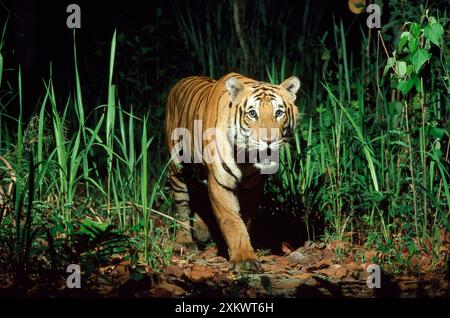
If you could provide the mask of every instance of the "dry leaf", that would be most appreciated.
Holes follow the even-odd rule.
[[[194,265],[190,271],[185,273],[189,280],[193,282],[201,282],[210,279],[214,277],[215,273],[211,268],[204,266],[200,266]]]
[[[301,279],[307,280],[308,279],[313,277],[313,274],[309,273],[300,273],[292,275],[292,278]]]
[[[348,271],[346,268],[341,265],[339,265],[335,264],[325,269],[319,270],[318,272],[325,275],[330,277],[334,277],[340,279],[345,278],[348,272]]]
[[[170,265],[165,268],[164,272],[166,275],[170,275],[175,277],[177,278],[181,278],[184,274],[183,270],[177,265]]]
[[[261,265],[265,273],[281,273],[286,272],[286,269],[283,267],[278,266],[280,265],[272,264],[263,264]]]
[[[262,262],[269,262],[276,261],[278,258],[278,256],[274,255],[267,255],[259,257],[259,261]]]
[[[288,255],[292,253],[293,249],[290,245],[290,244],[286,242],[282,242],[282,246],[281,248],[284,254],[284,255]]]

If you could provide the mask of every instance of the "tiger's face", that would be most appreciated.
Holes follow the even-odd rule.
[[[227,80],[226,85],[231,102],[235,104],[236,110],[234,118],[230,118],[230,127],[234,137],[234,142],[237,149],[238,155],[245,153],[250,163],[252,164],[263,172],[273,173],[274,168],[278,168],[278,156],[280,147],[293,132],[298,116],[298,110],[294,103],[300,84],[298,77],[290,77],[280,85],[274,85],[259,82],[250,84],[245,84],[235,78],[231,78]]]

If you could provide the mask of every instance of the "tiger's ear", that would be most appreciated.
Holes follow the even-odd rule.
[[[297,76],[292,76],[282,82],[280,86],[286,89],[293,99],[294,101],[296,98],[296,94],[298,91],[300,87],[300,81]]]
[[[245,88],[245,86],[241,81],[234,77],[230,77],[232,78],[227,79],[225,84],[231,101],[234,102],[238,96]]]

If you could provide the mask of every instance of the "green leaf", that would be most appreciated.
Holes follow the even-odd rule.
[[[444,32],[442,25],[438,23],[433,23],[435,24],[428,25],[425,27],[424,32],[426,38],[428,39],[437,46],[440,47],[441,39],[442,36]]]
[[[398,51],[402,51],[401,50],[406,43],[408,42],[408,40],[410,37],[411,36],[409,32],[407,31],[406,31],[401,34],[400,40],[398,44]]]
[[[431,25],[437,23],[437,21],[435,17],[431,16],[429,16],[428,19],[428,23]]]
[[[389,57],[387,61],[386,65],[384,69],[383,76],[384,77],[390,68],[392,68],[395,64],[395,60],[396,62],[395,58],[391,57]]]
[[[410,80],[403,80],[399,82],[397,88],[405,95],[410,91],[414,84],[414,80],[412,79],[408,79]]]
[[[415,76],[414,81],[417,93],[418,91],[419,93],[422,89],[421,85],[421,81],[419,77],[417,76]]]
[[[424,63],[426,63],[431,56],[431,54],[424,49],[419,49],[413,53],[410,58],[412,64],[416,73],[420,73],[419,72]]]
[[[80,232],[86,234],[87,234],[94,238],[98,236],[101,232],[102,233],[109,231],[113,226],[111,224],[103,223],[96,222],[89,219],[84,219],[86,220],[83,220],[80,226]]]
[[[412,54],[417,49],[419,42],[417,38],[413,37],[408,41],[408,46]]]
[[[403,61],[397,61],[395,70],[398,77],[403,78],[405,75],[407,71],[407,66],[405,62]]]
[[[444,135],[445,131],[444,129],[436,127],[432,127],[430,131],[431,136],[433,136],[433,137],[442,139]]]
[[[415,95],[413,99],[410,103],[411,108],[415,110],[420,110],[422,106],[420,97],[419,95]]]
[[[407,67],[407,75],[410,76],[412,75],[414,69],[412,65],[410,63]]]
[[[411,32],[413,36],[418,38],[420,35],[420,25],[417,23],[412,23],[410,29]]]

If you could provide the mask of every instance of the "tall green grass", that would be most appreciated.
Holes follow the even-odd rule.
[[[47,241],[49,250],[54,239],[72,237],[79,229],[96,229],[93,233],[100,235],[109,229],[109,225],[115,225],[123,232],[132,237],[137,253],[137,261],[147,263],[156,268],[170,260],[171,254],[169,229],[177,222],[166,213],[168,199],[163,192],[164,165],[156,166],[148,158],[154,138],[146,114],[141,118],[123,108],[117,97],[113,74],[116,39],[114,32],[111,43],[106,102],[94,108],[92,112],[85,114],[86,106],[83,100],[83,84],[78,71],[76,46],[74,42],[74,90],[62,105],[57,102],[61,99],[56,90],[51,70],[49,78],[44,81],[42,98],[30,120],[25,121],[22,114],[22,75],[19,67],[17,74],[17,86],[17,94],[13,101],[0,99],[2,124],[6,123],[3,118],[9,118],[13,124],[11,135],[6,134],[5,125],[0,126],[0,154],[2,158],[0,191],[1,201],[0,234],[2,238],[1,250],[10,249],[9,254],[14,256],[13,266],[17,272],[16,277],[21,281],[31,259],[37,257],[37,241]],[[18,104],[20,113],[17,119],[10,119],[5,106]],[[12,184],[15,188],[12,194],[2,191]],[[156,217],[165,226],[156,228],[154,224]],[[87,218],[97,223],[84,223]],[[10,170],[6,163],[12,165]],[[12,247],[8,242],[14,242]]]
[[[437,121],[442,112],[442,100],[447,100],[446,108],[448,112],[448,86],[445,75],[448,71],[448,57],[442,58],[442,51],[430,58],[431,76],[437,71],[445,86],[439,86],[433,79],[424,85],[423,75],[416,94],[407,95],[391,89],[387,83],[396,84],[396,76],[371,81],[366,79],[382,72],[386,65],[382,62],[372,63],[370,61],[387,61],[384,50],[371,43],[372,50],[368,56],[366,49],[369,40],[363,33],[362,67],[357,67],[352,63],[353,55],[348,53],[344,26],[340,23],[335,23],[334,34],[335,49],[330,58],[336,62],[336,69],[315,85],[321,93],[315,105],[308,109],[309,98],[301,95],[297,103],[302,113],[301,122],[290,146],[285,147],[281,153],[281,169],[277,178],[282,182],[284,199],[296,202],[298,207],[310,206],[302,212],[310,239],[317,239],[311,232],[311,209],[317,209],[325,218],[325,238],[344,240],[359,237],[368,247],[375,246],[384,252],[388,261],[404,263],[396,268],[408,268],[408,258],[432,242],[433,254],[438,255],[441,232],[449,230],[448,164],[448,131]],[[289,73],[282,58],[277,66],[266,67],[270,82],[279,83]],[[447,155],[441,149],[442,143],[447,145]],[[407,256],[403,253],[405,249],[409,251]],[[441,23],[445,24],[446,18],[442,18]],[[424,22],[422,27],[427,28]]]
[[[441,232],[449,231],[450,189],[448,121],[449,107],[449,57],[444,48],[435,45],[422,69],[404,74],[403,62],[415,67],[410,56],[397,50],[396,60],[391,47],[383,48],[384,40],[361,30],[363,43],[358,63],[347,42],[346,30],[342,22],[334,22],[334,28],[319,38],[319,49],[299,60],[291,60],[292,52],[305,45],[311,22],[298,22],[300,32],[287,39],[288,30],[285,21],[294,19],[292,12],[275,9],[259,1],[250,13],[247,3],[242,16],[252,26],[246,35],[244,49],[238,38],[233,14],[222,4],[205,6],[207,20],[190,10],[176,14],[180,33],[202,73],[215,77],[235,70],[276,84],[292,74],[304,78],[308,72],[311,83],[303,83],[297,102],[302,117],[291,142],[282,149],[279,173],[269,182],[266,191],[297,216],[303,218],[309,239],[356,240],[369,248],[376,247],[390,261],[404,262],[399,268],[406,268],[411,255],[429,247],[438,257]],[[129,105],[123,105],[119,97],[120,83],[116,83],[115,56],[119,50],[115,31],[109,49],[109,64],[104,76],[107,96],[100,96],[94,109],[88,113],[85,88],[79,70],[74,34],[74,73],[72,94],[64,97],[57,90],[50,65],[50,76],[43,81],[42,96],[30,120],[23,119],[22,73],[20,68],[5,82],[2,54],[3,38],[0,42],[0,90],[6,93],[0,95],[0,231],[0,248],[7,251],[20,281],[39,253],[56,250],[54,239],[70,239],[81,229],[94,228],[96,233],[106,233],[112,224],[126,234],[133,246],[135,261],[147,263],[156,268],[170,261],[172,233],[168,231],[178,223],[168,212],[171,201],[165,189],[168,155],[164,152],[163,123],[154,120],[151,113],[138,113]],[[427,40],[425,30],[430,20],[418,18],[422,49],[426,49]],[[409,76],[418,78],[410,92],[401,92],[408,85]],[[11,118],[7,108],[18,106],[19,118]],[[315,225],[317,215],[325,221],[320,232]],[[449,25],[445,15],[439,23]],[[307,1],[305,15],[310,8]]]

